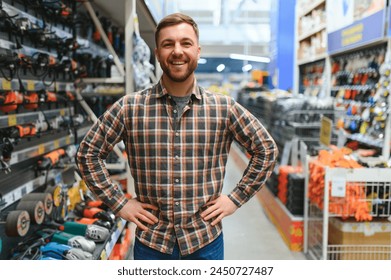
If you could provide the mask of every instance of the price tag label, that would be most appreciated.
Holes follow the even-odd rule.
[[[329,146],[331,142],[332,134],[333,123],[332,120],[326,117],[322,117],[321,123],[320,136],[320,143],[321,143],[326,146]]]
[[[17,125],[17,119],[16,114],[11,114],[13,115],[9,115],[8,118],[8,126],[13,126]]]
[[[60,144],[58,139],[57,139],[55,140],[54,141],[54,148],[56,149],[60,147]]]
[[[34,81],[30,80],[28,80],[27,83],[27,90],[30,91],[34,91],[35,89],[35,85]]]
[[[100,255],[100,259],[103,260],[107,260],[107,254],[105,249],[103,250],[102,251]]]
[[[7,79],[2,79],[2,89],[5,90],[10,90],[12,89],[12,85],[11,81],[5,80]]]
[[[40,144],[38,147],[38,154],[41,155],[45,153],[45,148],[44,144]]]
[[[345,197],[346,193],[346,179],[344,178],[334,178],[336,179],[332,179],[331,183],[332,185],[331,192],[331,196],[336,197]]]

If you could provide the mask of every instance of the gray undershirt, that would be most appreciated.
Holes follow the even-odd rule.
[[[188,103],[191,95],[183,96],[185,97],[173,96],[171,95],[172,100],[175,102],[178,108],[178,112],[183,112],[183,110]]]

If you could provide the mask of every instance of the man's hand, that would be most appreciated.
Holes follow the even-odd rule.
[[[234,213],[238,208],[227,195],[222,195],[204,205],[208,207],[205,211],[201,212],[201,217],[206,221],[211,220],[209,219],[215,218],[211,225],[214,226],[220,222],[223,218],[230,215]]]
[[[148,211],[147,209],[158,210],[156,206],[150,204],[144,203],[139,202],[137,199],[133,198],[127,202],[123,208],[118,212],[118,216],[128,221],[135,223],[141,230],[146,231],[148,228],[139,221],[143,221],[151,225],[152,225],[158,222],[158,218]]]

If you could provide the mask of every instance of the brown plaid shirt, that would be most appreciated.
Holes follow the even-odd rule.
[[[77,155],[77,162],[83,178],[93,192],[117,213],[127,201],[120,188],[113,183],[103,163],[115,144],[122,140],[126,145],[126,150],[138,200],[158,206],[159,211],[152,211],[160,220],[154,225],[148,225],[149,231],[137,230],[136,235],[142,243],[164,253],[172,253],[174,245],[177,239],[182,256],[189,254],[213,241],[222,231],[221,222],[212,228],[209,221],[202,220],[200,214],[207,202],[219,196],[222,191],[226,165],[232,140],[236,141],[252,155],[249,165],[246,169],[241,180],[228,196],[239,207],[249,200],[262,187],[272,171],[278,152],[275,143],[269,134],[258,120],[230,97],[212,93],[194,84],[191,98],[181,114],[161,82],[150,88],[132,95],[126,95],[112,105],[91,128],[80,145]]]

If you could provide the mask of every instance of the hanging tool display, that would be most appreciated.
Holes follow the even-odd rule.
[[[0,1],[0,31],[2,38],[0,49],[0,116],[3,120],[0,130],[0,174],[2,183],[7,183],[6,200],[0,199],[1,209],[0,222],[5,229],[0,236],[0,259],[5,257],[13,259],[91,259],[97,243],[107,242],[115,225],[115,216],[100,202],[88,201],[85,205],[79,204],[77,209],[68,209],[68,192],[71,174],[74,170],[73,161],[77,146],[69,144],[83,131],[86,118],[79,110],[73,82],[78,78],[93,77],[111,77],[111,69],[114,63],[113,56],[101,48],[103,40],[99,38],[102,34],[94,33],[98,45],[92,44],[92,35],[80,38],[79,33],[91,31],[91,19],[87,14],[85,19],[77,16],[77,1],[27,0]],[[123,33],[108,19],[100,17],[109,41],[123,55]],[[23,186],[22,193],[9,200],[10,189]],[[11,167],[17,176],[23,175],[14,183],[9,184]],[[28,165],[34,166],[31,170],[22,171]],[[36,236],[38,231],[44,232],[41,236]],[[6,256],[6,251],[11,251],[11,256]]]
[[[139,90],[148,86],[151,84],[151,73],[155,67],[150,63],[150,57],[151,55],[149,47],[140,35],[139,26],[138,16],[136,15],[134,19],[134,23],[135,29],[132,42],[133,42],[132,64],[134,69],[135,81],[136,89]]]

